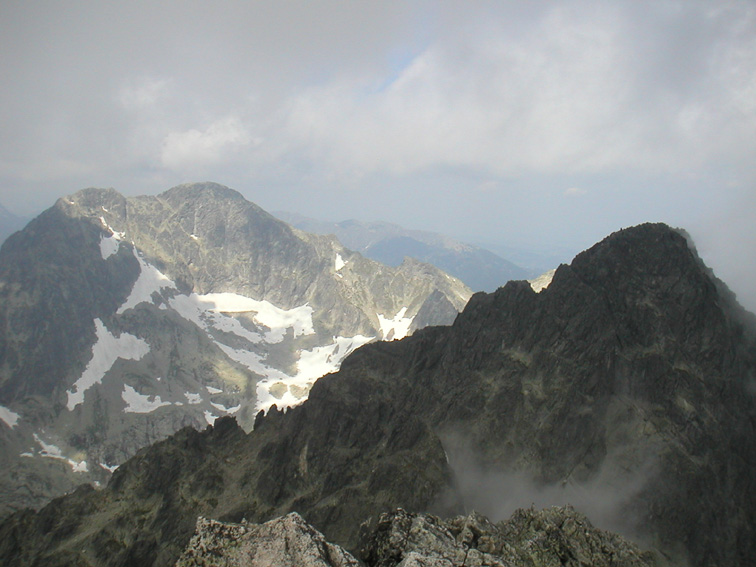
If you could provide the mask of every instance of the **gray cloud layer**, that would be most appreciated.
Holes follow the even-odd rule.
[[[216,2],[7,2],[0,5],[0,69],[5,83],[0,95],[0,201],[21,214],[49,206],[57,196],[91,185],[112,186],[127,194],[154,193],[183,181],[211,179],[236,187],[262,206],[339,219],[348,217],[381,218],[483,241],[582,248],[615,229],[650,219],[686,226],[702,246],[704,257],[743,293],[754,271],[756,196],[756,5],[747,1],[504,2]]]

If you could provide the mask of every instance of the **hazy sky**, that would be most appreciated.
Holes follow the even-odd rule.
[[[212,180],[231,186],[267,210],[287,210],[330,220],[353,218],[394,221],[409,227],[441,231],[464,240],[543,248],[583,249],[616,229],[645,221],[664,221],[690,230],[703,256],[752,308],[756,308],[756,54],[756,3],[752,1],[682,1],[446,2],[220,2],[52,2],[4,0],[0,4],[0,202],[17,214],[30,214],[52,205],[56,198],[88,186],[112,187],[127,195],[157,193],[185,181]]]

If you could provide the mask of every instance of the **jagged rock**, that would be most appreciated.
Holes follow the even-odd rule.
[[[486,566],[509,567],[650,567],[657,565],[651,553],[642,552],[634,545],[617,535],[594,528],[587,519],[570,507],[553,507],[545,510],[520,509],[507,521],[494,525],[487,518],[475,513],[445,521],[428,514],[412,514],[401,510],[381,515],[374,528],[365,527],[365,540],[361,552],[363,558],[370,567],[475,567]]]
[[[507,521],[494,525],[487,518],[475,513],[444,520],[432,515],[409,513],[401,509],[381,515],[373,527],[367,521],[362,527],[364,540],[360,555],[368,567],[581,567],[652,567],[656,564],[652,555],[639,549],[619,536],[594,528],[587,519],[570,507],[555,507],[542,510],[519,510]],[[360,564],[353,556],[338,546],[329,543],[296,512],[261,524],[232,524],[198,517],[194,535],[174,567],[355,566]]]
[[[142,452],[121,466],[106,489],[64,498],[37,512],[21,512],[0,523],[0,562],[10,565],[45,564],[64,554],[97,566],[128,564],[130,557],[155,566],[172,565],[191,537],[197,514],[221,520],[263,522],[296,509],[331,541],[353,551],[357,546],[360,521],[397,508],[452,516],[473,508],[498,522],[520,507],[572,503],[598,527],[621,532],[677,566],[750,565],[756,563],[756,403],[753,392],[756,369],[756,324],[703,265],[682,234],[663,225],[643,225],[614,234],[557,270],[549,286],[537,294],[527,282],[512,282],[493,294],[476,294],[451,327],[426,327],[405,340],[367,345],[345,360],[340,371],[316,382],[305,405],[259,416],[251,433],[245,434],[230,419],[202,433],[188,429]],[[544,517],[521,522],[511,537],[571,547],[560,538],[571,529],[578,540],[584,523]],[[479,541],[477,551],[493,554],[499,540],[478,535],[486,524],[476,520],[459,527],[460,541]],[[604,545],[590,536],[579,549]],[[77,518],[59,526],[55,518]]]
[[[200,517],[197,521],[195,534],[177,562],[175,567],[357,567],[360,563],[345,550],[326,541],[323,535],[306,523],[299,514],[293,512],[285,516],[262,524],[230,524]]]

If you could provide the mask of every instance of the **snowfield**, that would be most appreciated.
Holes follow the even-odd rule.
[[[3,406],[0,406],[0,418],[8,427],[13,428],[17,425],[18,420],[20,419],[20,415]]]
[[[408,335],[410,326],[414,318],[415,317],[405,317],[407,307],[403,307],[394,317],[390,319],[381,314],[377,314],[382,335],[381,339],[386,340],[390,338],[395,340],[402,339]]]
[[[544,289],[548,288],[554,276],[556,270],[553,269],[535,278],[527,281],[531,287],[536,293],[540,293]]]
[[[45,443],[36,432],[33,436],[35,440],[41,448],[39,455],[46,458],[51,458],[66,461],[72,468],[73,472],[88,472],[88,466],[86,461],[75,461],[64,456],[60,448],[53,444]]]
[[[153,396],[149,396],[140,394],[131,386],[124,384],[124,389],[121,395],[123,401],[127,404],[123,411],[126,413],[150,413],[164,406],[171,405],[171,403],[162,401],[159,395]]]
[[[97,339],[92,348],[92,357],[82,375],[67,392],[68,397],[67,408],[71,411],[84,400],[84,393],[94,385],[101,382],[105,374],[119,358],[130,360],[139,360],[150,351],[149,346],[145,341],[127,333],[122,333],[119,338],[111,334],[100,319],[94,320]]]

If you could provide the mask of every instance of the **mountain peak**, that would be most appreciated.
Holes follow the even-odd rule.
[[[221,200],[246,201],[245,197],[239,192],[221,184],[213,182],[192,182],[178,185],[160,194],[158,198],[171,201],[202,198],[213,200]]]

